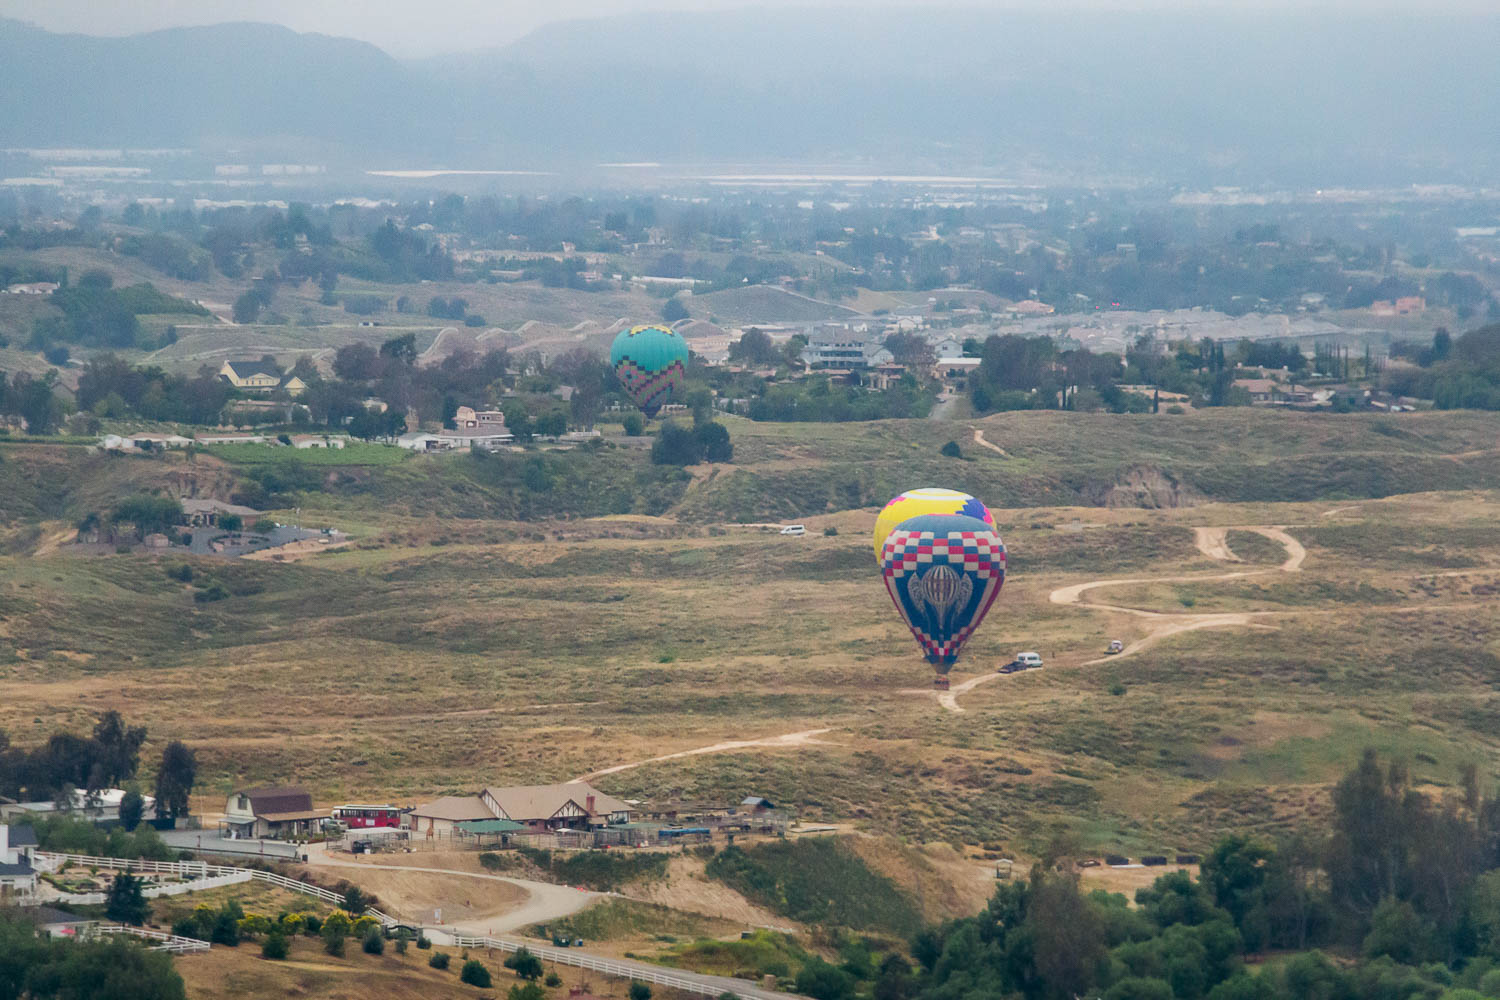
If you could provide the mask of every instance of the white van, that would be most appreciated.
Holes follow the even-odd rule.
[[[805,526],[801,524],[794,524],[783,527],[780,531],[780,535],[791,536],[803,536],[806,532]]]
[[[1022,652],[1017,654],[1015,661],[1018,666],[1022,669],[1031,669],[1043,667],[1043,661],[1039,654],[1035,652]]]

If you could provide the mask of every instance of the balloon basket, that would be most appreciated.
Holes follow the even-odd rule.
[[[933,686],[934,690],[945,691],[950,689],[950,682],[947,675],[936,675],[933,680]]]

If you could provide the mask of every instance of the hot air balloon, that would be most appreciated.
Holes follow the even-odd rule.
[[[681,336],[668,328],[657,325],[642,325],[621,331],[612,342],[610,361],[625,391],[649,419],[653,417],[669,399],[675,387],[683,380],[689,356],[688,346]]]
[[[933,685],[941,690],[948,687],[947,675],[963,646],[982,621],[1003,586],[1006,566],[1006,550],[997,532],[985,521],[969,516],[927,514],[904,520],[889,532],[882,545],[881,568],[887,590],[926,657],[937,672]]]
[[[985,505],[969,494],[942,488],[923,488],[904,492],[891,500],[877,517],[874,535],[874,549],[877,562],[881,560],[884,541],[894,527],[903,521],[922,514],[965,515],[985,521],[991,530],[995,529],[994,518]]]

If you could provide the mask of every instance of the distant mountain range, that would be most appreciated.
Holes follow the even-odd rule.
[[[189,146],[211,150],[292,149],[329,158],[377,154],[389,165],[562,166],[625,159],[707,162],[802,160],[876,162],[885,166],[1068,170],[1080,176],[1132,176],[1173,181],[1353,183],[1441,180],[1492,182],[1500,151],[1500,14],[1470,16],[1132,13],[780,9],[768,11],[642,14],[550,25],[502,49],[401,63],[370,44],[255,24],[173,29],[120,39],[58,34],[0,19],[0,91],[12,96],[0,121],[0,146]]]

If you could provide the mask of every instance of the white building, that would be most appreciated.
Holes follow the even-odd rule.
[[[33,860],[33,851],[37,844],[33,829],[29,826],[14,826],[0,825],[0,899],[17,895],[30,896],[36,892],[37,878]]]

